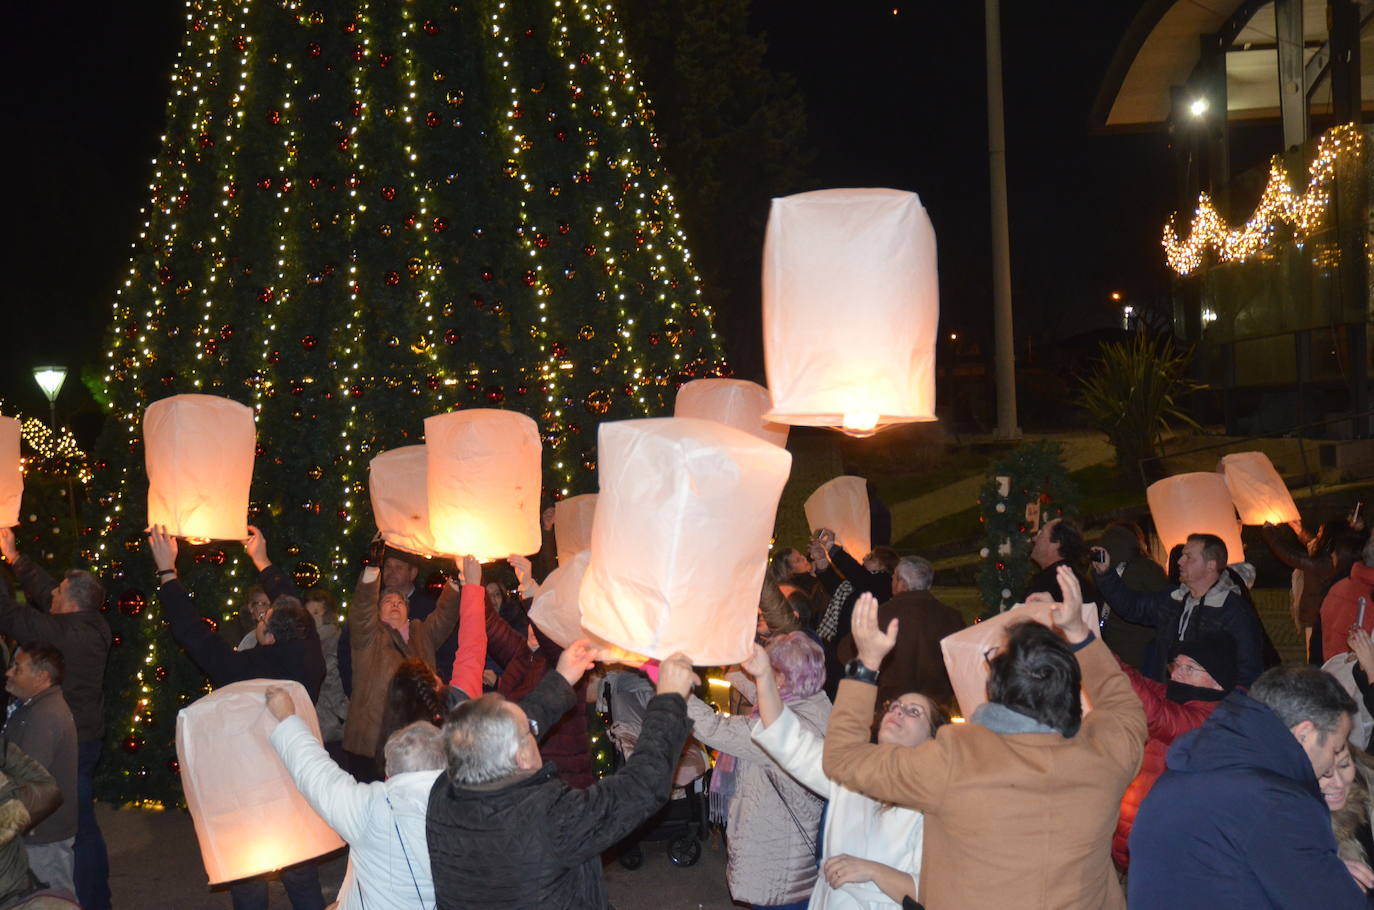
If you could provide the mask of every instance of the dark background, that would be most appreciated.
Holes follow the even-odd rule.
[[[72,369],[59,401],[59,415],[89,437],[99,426],[98,410],[80,383],[80,368],[102,373],[104,333],[115,289],[123,282],[130,244],[144,222],[140,212],[164,121],[168,78],[186,19],[182,2],[143,0],[136,4],[24,4],[12,6],[2,42],[8,100],[10,242],[5,243],[8,327],[0,354],[0,397],[9,413],[46,414],[45,402],[31,376],[32,365],[50,360]],[[991,286],[982,4],[973,1],[893,3],[803,4],[790,0],[754,0],[748,27],[767,39],[766,67],[794,77],[804,106],[806,170],[776,192],[845,186],[888,186],[919,192],[939,235],[943,330],[991,338]],[[1004,3],[1002,12],[1013,284],[1017,345],[1021,357],[1069,336],[1117,322],[1107,297],[1114,289],[1139,300],[1167,298],[1169,283],[1159,244],[1161,225],[1177,204],[1173,160],[1165,132],[1091,135],[1087,118],[1103,74],[1139,4],[1074,0],[1052,4]],[[756,274],[745,263],[732,278],[754,295],[734,293],[725,322],[731,356],[743,375],[758,375]],[[1258,163],[1278,144],[1276,127],[1235,130],[1232,158],[1235,171]],[[763,237],[749,230],[730,241],[760,250]],[[738,201],[755,214],[766,211],[767,194]],[[670,146],[675,137],[667,111],[656,124]],[[686,201],[693,188],[678,185],[677,196]]]

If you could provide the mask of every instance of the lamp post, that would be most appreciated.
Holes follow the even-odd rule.
[[[50,427],[55,433],[57,429],[55,411],[55,403],[66,377],[67,371],[66,366],[52,365],[35,366],[33,373],[36,381],[49,401],[50,407]]]
[[[43,365],[35,367],[33,372],[35,380],[49,401],[50,409],[50,427],[55,442],[57,437],[56,407],[55,403],[67,375],[67,367],[59,365]],[[68,498],[73,534],[79,529],[74,489],[70,469],[67,473]]]

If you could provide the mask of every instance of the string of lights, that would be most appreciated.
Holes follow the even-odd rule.
[[[1320,229],[1326,221],[1330,200],[1330,187],[1335,178],[1337,162],[1344,158],[1357,158],[1364,154],[1365,138],[1358,124],[1346,123],[1329,129],[1319,140],[1314,158],[1309,166],[1307,187],[1301,194],[1294,189],[1282,157],[1277,155],[1271,159],[1268,181],[1254,212],[1241,227],[1231,228],[1216,209],[1208,194],[1201,194],[1186,239],[1181,238],[1174,226],[1176,215],[1164,226],[1162,243],[1169,266],[1180,275],[1188,275],[1201,266],[1205,252],[1210,249],[1220,262],[1244,262],[1260,254],[1274,239],[1278,227],[1283,224],[1291,226],[1295,240],[1302,243]]]

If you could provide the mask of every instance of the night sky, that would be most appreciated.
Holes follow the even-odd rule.
[[[5,246],[9,324],[0,392],[7,405],[36,415],[47,411],[29,370],[41,360],[98,365],[114,288],[123,277],[164,119],[168,77],[185,22],[183,4],[169,0],[140,0],[135,4],[13,4],[3,39],[9,114],[11,239]],[[943,328],[990,334],[991,295],[982,3],[969,0],[889,5],[871,3],[801,5],[793,0],[754,0],[754,19],[770,40],[769,65],[795,75],[807,102],[814,179],[822,186],[887,186],[919,192],[939,237]],[[1051,4],[1003,3],[1003,22],[1013,278],[1018,348],[1110,324],[1114,313],[1104,303],[1113,289],[1135,297],[1168,293],[1158,233],[1175,200],[1172,157],[1163,132],[1102,136],[1088,133],[1089,110],[1108,63],[1138,4],[1074,1]],[[58,405],[64,416],[94,411],[89,398],[71,378]],[[1243,150],[1232,154],[1237,167],[1247,166]]]

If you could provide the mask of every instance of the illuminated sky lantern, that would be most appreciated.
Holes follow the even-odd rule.
[[[237,682],[217,689],[177,712],[176,745],[182,783],[210,886],[259,875],[324,855],[343,846],[341,839],[317,815],[297,789],[268,739],[277,722],[266,709],[265,692],[271,686],[283,686],[290,692],[296,711],[318,740],[320,736],[315,710],[303,685],[289,681],[261,679]]]
[[[23,477],[20,450],[21,425],[18,419],[0,416],[0,527],[12,527],[18,525],[23,489]]]
[[[496,409],[466,409],[425,419],[430,524],[436,547],[445,554],[473,555],[485,562],[515,554],[534,554],[540,547],[541,443],[535,421],[521,413]]]
[[[819,529],[824,528],[835,532],[837,541],[846,552],[856,560],[862,561],[871,549],[871,530],[870,509],[865,479],[857,476],[841,476],[832,479],[819,487],[805,502],[804,510],[809,527],[813,534]]]
[[[144,413],[143,430],[146,471],[149,480],[148,521],[150,525],[165,525],[170,535],[201,540],[240,540],[247,537],[247,515],[255,452],[255,424],[252,408],[228,399],[209,395],[187,394],[172,396],[150,404]]]
[[[661,418],[602,423],[598,448],[600,491],[593,529],[590,563],[579,594],[585,629],[629,651],[660,659],[680,650],[702,666],[735,664],[752,653],[759,596],[779,498],[793,460],[786,450],[722,423],[689,418]]]
[[[375,523],[383,538],[389,546],[427,557],[443,555],[435,547],[429,519],[426,446],[412,445],[386,451],[372,459],[369,470],[369,490]]]
[[[584,549],[559,564],[545,579],[533,600],[528,612],[529,617],[543,633],[564,649],[582,636],[582,613],[579,601],[580,589],[590,558],[590,551]]]
[[[987,700],[986,689],[989,672],[988,658],[997,652],[1005,643],[1008,628],[1023,621],[1033,621],[1052,627],[1051,606],[1046,603],[1022,604],[945,637],[940,642],[945,664],[962,716],[967,719]],[[1095,604],[1085,603],[1083,607],[1083,619],[1090,629],[1098,628],[1098,612]],[[1086,695],[1082,696],[1085,715],[1090,707]]]
[[[759,384],[745,380],[716,378],[705,378],[691,381],[682,386],[676,395],[674,416],[712,420],[732,426],[779,446],[786,446],[789,428],[786,424],[774,423],[763,418],[771,408],[772,402],[768,390]]]
[[[1240,536],[1240,529],[1231,495],[1222,476],[1214,472],[1195,472],[1171,476],[1151,484],[1147,490],[1147,501],[1163,548],[1166,553],[1178,544],[1184,544],[1191,533],[1210,533],[1222,539],[1228,549],[1228,563],[1243,562],[1244,552]]]
[[[591,534],[598,494],[583,494],[558,501],[555,505],[555,520],[554,529],[556,549],[559,566],[565,565],[577,554],[588,549],[591,543]]]
[[[938,288],[935,233],[917,195],[889,189],[835,189],[773,199],[765,242],[763,272],[763,325],[768,385],[774,402],[767,419],[785,424],[836,427],[853,436],[866,436],[893,424],[935,420],[935,348],[938,324]]]
[[[1262,452],[1229,453],[1221,458],[1218,470],[1222,475],[1243,525],[1281,524],[1300,520],[1299,512],[1287,486],[1267,455]]]

